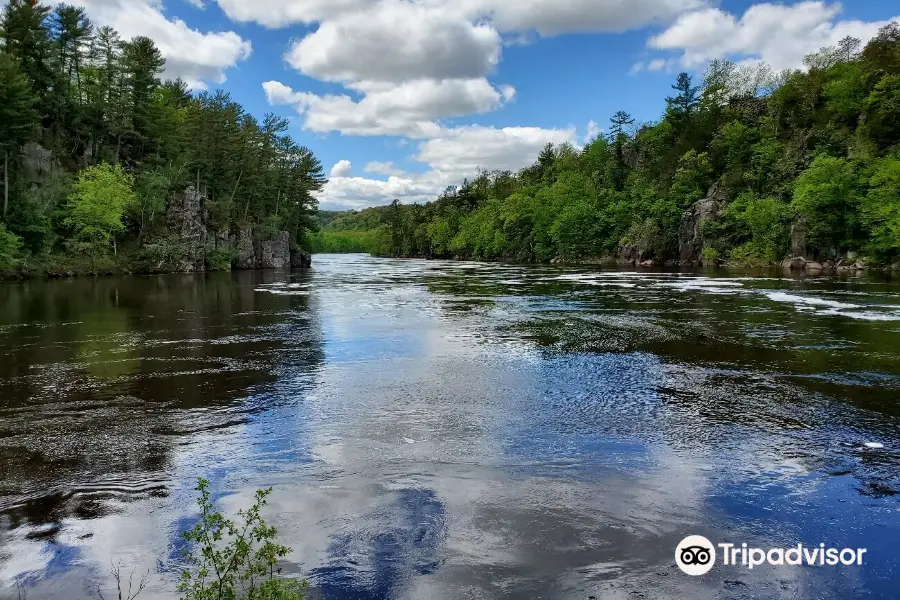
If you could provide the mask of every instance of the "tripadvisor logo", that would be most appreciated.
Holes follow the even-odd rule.
[[[691,576],[697,576],[705,574],[714,566],[716,554],[714,545],[705,537],[696,535],[692,535],[685,538],[677,545],[675,555],[677,564],[682,571]]]
[[[823,542],[817,546],[807,547],[801,544],[788,548],[774,548],[766,549],[750,547],[746,544],[720,543],[716,545],[703,536],[692,535],[683,539],[676,547],[675,556],[678,567],[685,573],[692,576],[700,576],[710,571],[717,561],[717,547],[721,564],[727,566],[738,566],[750,569],[766,564],[773,565],[811,566],[862,565],[866,548],[827,548]]]

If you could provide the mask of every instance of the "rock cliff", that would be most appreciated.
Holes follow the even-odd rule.
[[[295,267],[310,267],[310,255],[291,249],[289,232],[283,231],[262,233],[251,226],[242,227],[232,232],[211,230],[211,224],[205,209],[205,197],[192,186],[188,186],[184,191],[173,195],[167,210],[167,227],[169,236],[176,238],[181,249],[179,258],[173,262],[174,270],[182,272],[196,272],[205,271],[209,263],[208,258],[213,251],[230,258],[233,269],[281,269]]]
[[[695,202],[683,213],[679,233],[679,260],[681,265],[696,265],[702,261],[705,244],[702,228],[704,220],[716,218],[723,207],[726,199],[726,193],[717,183],[710,188],[706,197]]]

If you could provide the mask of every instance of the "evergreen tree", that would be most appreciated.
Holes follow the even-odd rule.
[[[22,72],[16,59],[4,52],[0,52],[0,150],[3,160],[3,176],[4,184],[2,217],[7,218],[9,203],[10,162],[15,160],[23,143],[28,139],[37,123],[37,114],[34,108],[36,99],[28,79]]]

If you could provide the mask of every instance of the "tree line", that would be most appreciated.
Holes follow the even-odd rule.
[[[774,73],[764,64],[751,66],[713,60],[698,84],[687,72],[678,75],[660,121],[639,125],[623,110],[612,116],[608,131],[579,149],[568,144],[545,147],[534,164],[517,172],[484,170],[429,203],[404,205],[399,202],[331,218],[313,240],[316,251],[363,251],[386,256],[450,257],[537,262],[557,259],[577,260],[610,257],[674,262],[684,255],[685,215],[710,198],[715,206],[700,211],[697,258],[709,262],[725,260],[735,264],[771,264],[791,255],[793,231],[803,231],[807,258],[836,259],[855,252],[883,264],[900,259],[900,25],[891,22],[863,48],[859,39],[849,38],[806,57],[804,69]]]
[[[294,245],[305,247],[317,205],[315,194],[326,182],[321,164],[308,148],[299,145],[286,133],[289,121],[269,113],[259,122],[223,91],[190,93],[184,80],[162,80],[165,62],[153,41],[145,36],[123,41],[112,27],[95,27],[82,8],[63,4],[51,8],[35,0],[10,0],[0,16],[0,155],[3,183],[0,222],[0,271],[52,269],[72,262],[94,272],[98,265],[119,263],[137,269],[143,264],[163,264],[185,252],[184,241],[167,231],[167,208],[174,194],[190,184],[203,194],[205,225],[218,235],[249,226],[261,232],[288,230]],[[231,265],[226,251],[207,266],[227,268]]]

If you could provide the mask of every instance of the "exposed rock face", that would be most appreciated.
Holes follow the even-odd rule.
[[[698,263],[702,258],[702,253],[705,245],[702,232],[702,224],[704,219],[717,217],[725,201],[725,192],[716,183],[711,187],[706,197],[696,202],[683,213],[679,234],[679,258],[682,265],[692,265]]]
[[[232,267],[238,269],[281,269],[293,266],[310,267],[310,256],[300,252],[293,253],[290,246],[290,234],[286,231],[277,231],[274,236],[262,237],[249,226],[240,228],[232,233],[225,231],[211,231],[205,210],[205,197],[190,185],[182,192],[173,195],[167,209],[167,226],[170,237],[177,238],[180,256],[170,265],[173,270],[181,272],[191,272],[206,271],[206,256],[213,251],[230,251],[234,256]],[[36,161],[42,155],[35,151]]]
[[[793,224],[791,229],[792,251],[792,256],[800,257],[808,255],[806,249],[807,227],[806,222],[801,219]]]
[[[188,186],[183,192],[175,194],[169,203],[167,214],[167,221],[169,232],[177,237],[185,249],[183,256],[176,261],[173,269],[179,272],[196,272],[205,270],[205,262],[207,239],[207,233],[204,216],[204,197],[191,186]]]
[[[290,249],[290,266],[293,268],[311,268],[311,255],[296,249]]]
[[[256,263],[256,268],[269,269],[281,269],[291,267],[290,259],[289,236],[288,231],[280,231],[273,239],[256,239],[254,244]]]
[[[51,151],[34,142],[28,142],[22,148],[22,159],[23,173],[28,184],[41,184],[52,178],[61,174],[62,170],[58,162]]]
[[[236,235],[232,237],[232,244],[236,254],[233,264],[234,268],[239,269],[254,269],[256,264],[256,259],[253,241],[252,229],[248,228],[242,228],[238,230]]]

